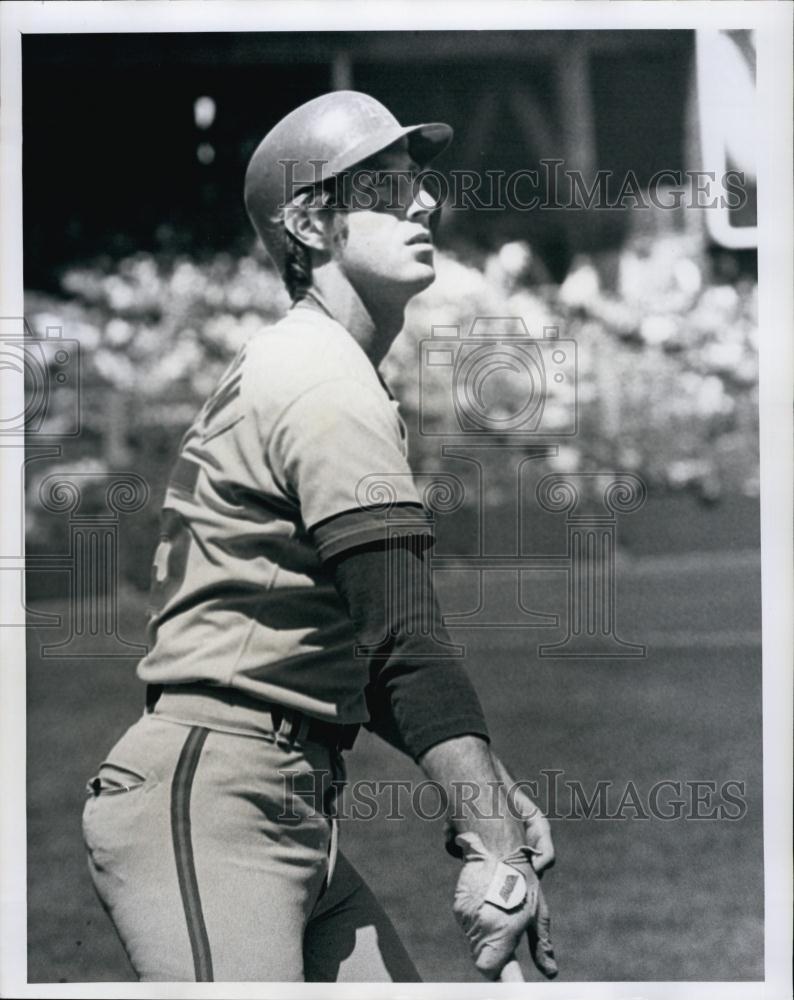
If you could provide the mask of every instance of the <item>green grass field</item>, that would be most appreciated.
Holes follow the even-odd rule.
[[[641,561],[620,570],[618,625],[624,639],[648,644],[648,657],[640,660],[538,660],[537,644],[560,636],[553,630],[457,630],[454,637],[467,645],[467,663],[486,706],[496,748],[518,777],[542,780],[542,771],[561,771],[559,813],[565,817],[569,804],[564,781],[580,781],[590,795],[599,780],[609,781],[611,812],[630,781],[643,799],[657,781],[743,781],[746,812],[741,819],[636,819],[627,807],[624,819],[562,818],[552,821],[559,862],[545,880],[561,974],[564,980],[750,980],[763,978],[763,891],[760,608],[760,571],[756,558],[740,555]],[[39,644],[57,640],[56,630],[30,630],[28,665],[28,886],[29,982],[117,981],[134,979],[119,942],[94,896],[85,864],[79,828],[85,782],[111,744],[139,713],[143,698],[130,661],[41,660]],[[478,981],[449,908],[458,864],[443,851],[440,821],[348,819],[342,830],[343,846],[385,905],[426,981]],[[365,733],[349,758],[349,778],[419,778],[415,765]],[[561,580],[553,574],[536,575],[525,597],[537,609],[559,608]],[[122,635],[140,639],[141,599],[130,597],[122,608]],[[452,580],[442,591],[442,605],[472,601]],[[526,978],[538,979],[523,955]]]

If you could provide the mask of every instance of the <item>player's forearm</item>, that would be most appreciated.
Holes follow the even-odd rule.
[[[523,825],[511,814],[507,800],[507,788],[503,779],[505,772],[495,761],[485,740],[472,736],[459,736],[435,745],[422,755],[418,763],[427,776],[444,788],[450,807],[452,821],[458,833],[472,832],[479,836],[488,850],[499,856],[506,856],[525,842]]]

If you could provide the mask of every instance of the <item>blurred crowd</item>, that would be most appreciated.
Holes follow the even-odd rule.
[[[554,438],[570,418],[570,397],[560,397],[550,376],[546,381],[541,440],[558,442],[557,456],[545,460],[549,470],[568,471],[634,471],[659,490],[688,490],[710,504],[729,494],[755,495],[758,490],[757,284],[749,278],[726,279],[714,273],[700,233],[675,232],[635,235],[609,261],[578,257],[562,284],[539,283],[531,246],[515,241],[477,259],[438,251],[436,283],[409,305],[406,328],[385,362],[384,374],[399,400],[410,433],[413,464],[417,469],[437,467],[440,437],[420,433],[420,426],[448,420],[451,406],[448,381],[421,378],[421,346],[436,326],[458,327],[464,339],[478,317],[519,317],[531,338],[543,338],[543,331],[555,327],[560,340],[576,342],[577,433]],[[55,325],[81,345],[81,434],[59,461],[71,471],[145,470],[157,506],[181,433],[239,346],[290,307],[286,293],[261,250],[237,257],[222,253],[203,261],[190,257],[144,254],[65,271],[60,296],[28,292],[26,314],[35,334]],[[45,432],[58,433],[60,415],[72,410],[71,385],[52,394]],[[506,413],[520,411],[520,380],[504,382]],[[54,467],[38,461],[30,470],[29,491]],[[28,526],[40,541],[43,522],[30,503]]]
[[[433,325],[446,322],[469,330],[476,316],[522,317],[532,337],[542,338],[544,328],[556,328],[559,337],[576,342],[578,433],[560,440],[559,455],[548,463],[561,471],[622,470],[638,473],[651,485],[672,490],[689,489],[705,501],[716,501],[723,493],[758,493],[757,283],[741,276],[729,284],[715,277],[699,233],[673,233],[633,238],[608,262],[583,256],[577,259],[561,285],[527,283],[532,267],[532,250],[526,243],[507,243],[478,268],[441,256],[436,283],[411,306],[408,327],[388,359],[387,372],[410,414],[428,399],[417,399],[416,342],[428,336]],[[548,378],[543,426],[554,440],[555,406],[554,383]],[[569,414],[559,412],[561,429]],[[450,405],[439,398],[439,408]]]

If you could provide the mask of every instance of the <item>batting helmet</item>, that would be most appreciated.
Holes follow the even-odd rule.
[[[445,123],[429,123],[403,127],[391,112],[377,100],[363,93],[352,91],[337,91],[316,98],[300,106],[280,121],[263,139],[250,160],[245,177],[245,205],[254,227],[282,275],[284,271],[286,243],[283,224],[278,217],[278,210],[300,190],[323,182],[363,162],[403,137],[407,137],[411,156],[419,166],[424,167],[447,147],[453,136],[453,129]]]

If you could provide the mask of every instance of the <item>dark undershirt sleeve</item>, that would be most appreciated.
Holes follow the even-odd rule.
[[[431,746],[461,735],[476,735],[488,741],[488,730],[478,696],[459,659],[443,656],[443,643],[452,643],[441,622],[428,567],[422,555],[429,539],[421,536],[375,541],[349,549],[326,563],[353,622],[356,637],[369,661],[369,683],[365,692],[371,720],[365,726],[416,760]]]

